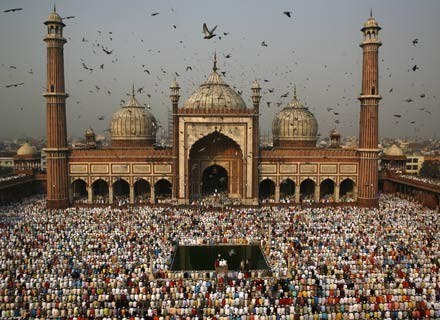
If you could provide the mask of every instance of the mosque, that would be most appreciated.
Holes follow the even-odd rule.
[[[363,51],[362,82],[360,100],[359,144],[356,150],[340,148],[340,134],[334,129],[330,134],[332,143],[326,148],[317,148],[318,123],[314,115],[303,105],[294,87],[292,100],[274,118],[272,124],[273,148],[262,148],[259,142],[259,106],[261,98],[261,86],[255,81],[249,85],[252,95],[252,105],[247,105],[240,95],[227,84],[218,73],[215,58],[212,70],[207,79],[187,100],[180,104],[179,84],[175,81],[170,85],[173,132],[171,148],[155,148],[157,124],[154,115],[139,103],[133,91],[128,102],[113,114],[110,124],[111,142],[108,148],[96,146],[94,131],[89,128],[86,132],[87,147],[82,149],[68,148],[66,126],[66,100],[68,96],[65,89],[63,48],[66,41],[63,35],[65,25],[55,9],[46,19],[47,33],[44,39],[47,46],[47,89],[45,93],[47,118],[47,145],[45,150],[47,157],[47,208],[65,208],[81,197],[88,203],[114,203],[117,198],[125,196],[131,204],[166,202],[184,205],[212,193],[222,193],[244,205],[257,205],[263,201],[277,203],[288,198],[291,203],[356,201],[359,206],[374,207],[378,206],[378,107],[379,99],[378,50],[381,45],[378,35],[380,27],[371,14],[361,30],[363,37],[360,45]]]

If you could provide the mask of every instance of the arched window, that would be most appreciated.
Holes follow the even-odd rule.
[[[334,200],[334,184],[333,180],[329,179],[326,179],[322,181],[320,185],[320,201],[323,202],[333,202]]]
[[[129,198],[130,191],[130,187],[128,182],[122,179],[118,179],[118,180],[114,182],[113,186],[114,196],[115,199],[118,204],[125,204],[128,202]]]
[[[156,202],[158,203],[162,203],[169,202],[169,201],[172,197],[172,186],[170,182],[168,180],[164,179],[159,179],[156,183],[154,187],[155,189]]]
[[[315,183],[314,181],[310,179],[305,179],[307,180],[302,181],[300,185],[300,197],[301,201],[313,201],[315,187]]]
[[[149,203],[150,200],[151,190],[149,182],[143,179],[139,179],[134,185],[135,201],[137,203]]]
[[[102,179],[99,179],[92,183],[93,202],[96,203],[108,203],[108,199],[109,191],[107,182]]]
[[[262,181],[261,180],[259,187],[259,197],[261,202],[269,202],[274,200],[275,196],[275,183],[270,179],[266,179]]]
[[[295,183],[290,179],[284,179],[280,184],[280,200],[285,201],[292,201],[294,200],[295,188]]]

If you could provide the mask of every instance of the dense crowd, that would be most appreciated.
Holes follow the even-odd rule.
[[[15,175],[3,176],[5,177],[0,177],[0,182],[10,181],[18,179],[23,177],[27,175],[25,174],[13,174]]]
[[[410,202],[387,196],[381,198],[381,208],[372,210],[352,207],[326,208],[267,207],[258,209],[249,208],[206,211],[173,207],[73,208],[48,212],[42,199],[34,199],[28,203],[1,208],[0,233],[0,318],[79,319],[93,318],[106,319],[316,319],[440,319],[440,259],[439,214]],[[168,270],[177,244],[252,243],[261,243],[271,268],[271,277],[263,277],[254,272],[238,277],[232,275],[221,287],[214,277],[198,272],[176,272]]]
[[[436,179],[432,178],[422,177],[417,175],[403,174],[398,175],[404,178],[413,180],[429,184],[438,185],[440,185],[440,179]]]

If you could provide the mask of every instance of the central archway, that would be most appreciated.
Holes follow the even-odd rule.
[[[195,199],[212,194],[217,191],[227,193],[230,198],[241,198],[243,185],[243,154],[239,145],[232,139],[218,131],[215,131],[194,143],[190,149],[188,163],[188,173],[189,191],[190,199]]]
[[[202,179],[202,183],[201,190],[202,196],[206,196],[215,193],[228,193],[228,175],[226,169],[221,166],[217,165],[212,165],[208,167],[203,171]]]

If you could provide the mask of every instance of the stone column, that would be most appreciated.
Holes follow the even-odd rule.
[[[110,185],[109,188],[109,204],[113,204],[114,200],[113,185]]]
[[[74,199],[73,188],[72,184],[70,184],[69,189],[69,202],[72,203],[73,203]]]
[[[88,204],[93,204],[93,190],[92,186],[88,186],[90,187],[87,187],[88,195]]]
[[[339,184],[335,184],[334,191],[334,200],[335,202],[339,202],[340,200],[339,198],[340,188]]]
[[[355,184],[353,188],[353,199],[356,201],[357,200],[358,190],[357,184]]]
[[[298,184],[296,185],[295,186],[295,203],[298,204],[300,203],[300,185]]]
[[[318,184],[315,185],[314,195],[314,199],[315,203],[319,203],[320,197],[320,185]]]
[[[150,201],[153,205],[155,202],[155,190],[154,186],[152,187],[150,187]]]
[[[278,177],[276,180],[275,189],[275,203],[279,203],[280,201],[280,185]]]
[[[130,185],[129,190],[130,190],[129,195],[129,200],[130,204],[134,204],[134,200],[135,196],[134,191],[134,186],[132,185]]]

